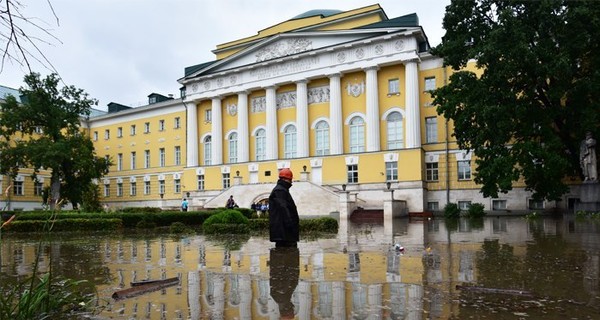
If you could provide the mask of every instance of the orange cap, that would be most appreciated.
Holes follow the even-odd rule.
[[[284,168],[279,171],[279,178],[284,178],[289,180],[293,180],[293,175],[292,171],[288,168]]]

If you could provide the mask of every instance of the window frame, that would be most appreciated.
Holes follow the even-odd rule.
[[[358,168],[358,164],[356,164],[346,165],[347,169],[347,183],[352,184],[354,184],[359,183]]]

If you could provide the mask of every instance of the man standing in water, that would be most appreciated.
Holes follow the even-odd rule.
[[[269,198],[270,241],[275,243],[277,247],[296,247],[299,240],[299,217],[295,203],[288,190],[292,186],[293,172],[288,168],[282,168],[279,173],[279,179],[276,185],[272,191]]]

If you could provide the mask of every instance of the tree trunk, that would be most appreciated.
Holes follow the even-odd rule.
[[[60,186],[61,188],[60,178],[57,173],[54,172],[55,171],[54,169],[51,177],[51,189],[50,193],[51,195],[49,201],[50,209],[53,210],[58,210],[57,204],[59,203],[60,199]]]

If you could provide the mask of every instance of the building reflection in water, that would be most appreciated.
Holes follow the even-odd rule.
[[[409,222],[405,220],[399,222],[401,232],[394,232],[393,239],[383,239],[382,226],[346,226],[347,233],[334,238],[301,242],[298,249],[280,251],[264,238],[251,238],[235,248],[226,248],[201,236],[183,238],[127,239],[74,239],[73,243],[86,243],[78,247],[86,261],[72,257],[74,245],[66,240],[52,244],[40,252],[42,273],[52,265],[68,265],[84,274],[98,270],[107,270],[109,277],[88,277],[95,283],[103,301],[109,301],[101,317],[117,319],[143,318],[148,319],[277,319],[279,314],[300,319],[442,319],[459,315],[462,306],[457,303],[455,285],[460,284],[476,284],[483,279],[495,279],[481,267],[491,257],[483,255],[483,244],[493,240],[512,249],[512,261],[526,261],[528,252],[541,233],[563,238],[582,259],[574,269],[581,270],[581,277],[569,284],[573,286],[562,291],[581,294],[589,299],[586,303],[593,305],[600,289],[600,228],[569,221],[560,224],[554,221],[523,223],[522,219],[503,219],[489,218],[482,225],[472,226],[462,222],[449,230],[440,220]],[[2,277],[21,277],[31,272],[37,250],[37,242],[3,239],[0,255]],[[178,285],[116,302],[109,298],[116,289],[129,287],[131,282],[149,279],[164,279],[176,276],[180,278]],[[392,244],[400,241],[406,249],[403,254],[394,250]],[[55,274],[67,270],[54,269]]]

